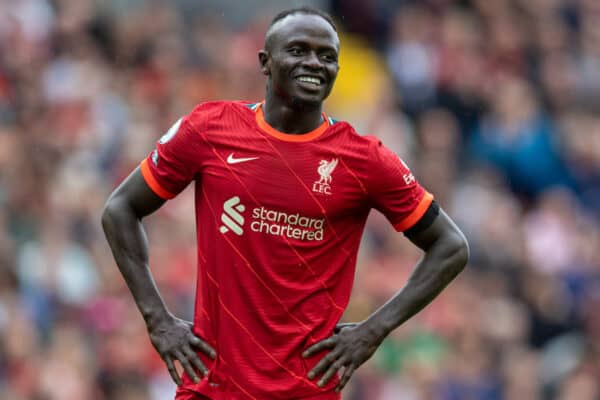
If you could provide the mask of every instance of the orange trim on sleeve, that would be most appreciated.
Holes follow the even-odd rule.
[[[264,117],[264,114],[262,108],[264,102],[259,104],[256,110],[256,121],[260,129],[272,136],[284,141],[293,142],[306,142],[315,139],[324,133],[330,126],[329,120],[324,112],[322,115],[324,121],[315,129],[309,132],[301,134],[291,134],[282,132],[274,128],[268,124]]]
[[[433,200],[433,196],[430,192],[425,192],[425,194],[418,205],[413,212],[402,221],[394,226],[397,231],[405,231],[410,228],[418,222],[425,213],[431,204]]]
[[[141,163],[140,167],[142,175],[144,179],[150,188],[160,197],[166,200],[174,198],[177,195],[168,191],[161,186],[155,178],[150,169],[147,159],[144,159]]]

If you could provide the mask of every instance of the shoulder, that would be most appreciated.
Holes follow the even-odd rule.
[[[214,119],[221,119],[226,116],[234,114],[241,115],[246,115],[244,114],[252,115],[254,112],[251,107],[257,104],[259,104],[246,101],[238,101],[221,100],[217,101],[207,101],[199,104],[189,113],[188,118],[191,123],[205,122]]]
[[[365,155],[369,155],[376,151],[376,148],[383,145],[380,139],[373,135],[359,133],[352,124],[346,121],[338,120],[328,117],[332,130],[337,137],[344,140],[345,143],[362,151],[365,152]]]
[[[344,132],[341,136],[345,137],[344,144],[354,152],[359,154],[362,161],[369,170],[374,171],[384,168],[390,168],[394,170],[400,170],[406,173],[409,169],[406,164],[399,155],[386,146],[380,138],[371,134],[360,134],[350,123],[343,121],[339,121],[334,125],[338,125],[339,132]]]

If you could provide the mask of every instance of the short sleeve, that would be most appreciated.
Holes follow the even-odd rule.
[[[421,186],[405,163],[394,153],[387,148],[378,140],[374,138],[369,159],[370,164],[368,183],[368,190],[372,207],[383,213],[397,231],[403,232],[414,226],[423,216],[433,201],[433,195],[427,191]]]
[[[190,114],[177,120],[171,127],[158,141],[155,148],[141,164],[141,172],[147,184],[158,196],[166,200],[174,197],[178,194],[194,179],[200,168],[202,145],[199,134],[195,131],[196,121],[193,126],[190,120],[194,114]]]

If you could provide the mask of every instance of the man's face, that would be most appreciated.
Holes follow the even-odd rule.
[[[339,69],[338,63],[339,43],[338,35],[328,22],[318,16],[299,13],[288,16],[274,25],[271,30],[267,39],[266,49],[259,53],[262,71],[270,77],[271,84],[270,88],[277,97],[290,100],[292,104],[319,106],[329,94],[332,88]]]

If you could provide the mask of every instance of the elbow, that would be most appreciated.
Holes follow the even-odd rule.
[[[465,269],[470,257],[470,251],[469,247],[468,242],[464,235],[459,231],[454,235],[452,247],[451,257],[450,257],[452,268],[456,275]]]
[[[119,200],[119,197],[112,195],[107,201],[104,206],[101,217],[101,224],[104,231],[107,236],[111,230],[123,220],[126,220],[128,217],[128,207],[123,201]]]
[[[107,237],[114,235],[126,229],[130,229],[136,222],[141,224],[142,217],[136,213],[134,208],[126,197],[112,194],[103,207],[101,218],[101,224],[104,232]]]
[[[109,231],[111,225],[113,225],[113,221],[117,212],[114,203],[110,197],[107,202],[106,202],[102,211],[101,218],[101,224],[105,234]]]

